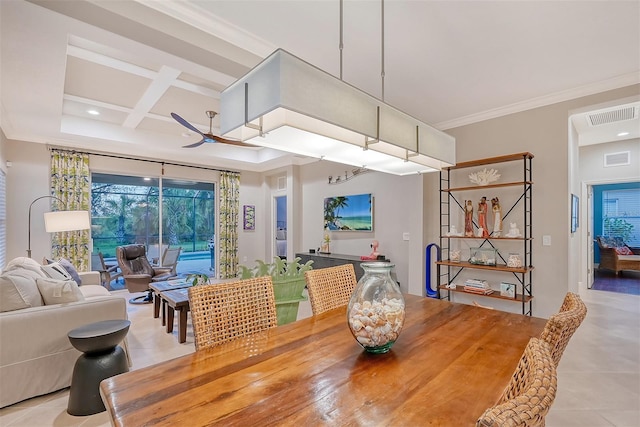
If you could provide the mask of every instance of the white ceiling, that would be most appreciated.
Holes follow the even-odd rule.
[[[219,92],[279,46],[338,77],[339,73],[339,1],[206,1],[13,0],[0,2],[1,34],[1,126],[8,138],[190,163],[259,171],[306,160],[268,149],[207,144],[191,149],[180,147],[200,140],[168,115],[174,111],[203,131],[209,131],[205,110],[219,111]],[[464,124],[640,82],[640,1],[414,1],[386,0],[384,34],[385,102],[443,130]],[[344,1],[343,80],[381,98],[381,1]],[[635,109],[635,120],[617,120],[604,126],[585,125],[589,111],[571,118],[584,144],[640,137],[638,117],[639,99],[623,101]],[[630,135],[617,137],[623,126]],[[100,112],[99,117],[88,114],[89,108]],[[215,119],[213,133],[219,133]]]

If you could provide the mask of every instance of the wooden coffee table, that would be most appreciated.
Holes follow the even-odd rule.
[[[184,343],[186,339],[187,313],[189,309],[188,288],[169,290],[159,293],[160,297],[165,304],[166,302],[166,333],[173,333],[174,314],[176,310],[179,313],[178,320],[178,343]],[[163,311],[163,318],[164,316],[164,309]]]
[[[154,318],[158,318],[160,313],[161,300],[160,295],[163,292],[171,290],[182,289],[192,286],[190,283],[183,279],[175,279],[173,280],[164,281],[158,282],[154,282],[150,283],[149,288],[153,291],[154,295],[153,299],[154,301]],[[163,308],[163,321],[162,325],[165,326],[165,314]]]
[[[178,324],[179,334],[178,339],[179,343],[184,343],[186,339],[187,313],[189,309],[188,288],[193,286],[185,282],[181,285],[176,282],[172,284],[168,282],[151,283],[150,288],[158,290],[156,294],[159,298],[157,304],[158,312],[161,304],[163,308],[162,313],[162,325],[166,327],[166,333],[173,333],[173,326],[175,311],[179,311],[178,320]],[[238,280],[233,278],[231,279],[210,279],[210,284],[216,284],[230,282]],[[183,286],[179,288],[175,287]]]

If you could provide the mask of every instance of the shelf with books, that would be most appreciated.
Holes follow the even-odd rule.
[[[515,294],[515,298],[510,296],[501,295],[500,291],[494,291],[492,294],[484,295],[473,292],[465,291],[463,285],[456,285],[455,288],[451,288],[447,287],[447,284],[441,284],[439,287],[440,289],[452,292],[456,292],[485,297],[489,298],[493,298],[515,302],[521,303],[523,301],[526,303],[530,303],[534,296],[519,294]]]

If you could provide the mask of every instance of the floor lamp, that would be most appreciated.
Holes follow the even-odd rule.
[[[45,229],[48,233],[59,232],[90,229],[89,211],[72,210],[74,211],[63,210],[44,213]],[[45,195],[37,198],[30,203],[28,214],[28,244],[27,255],[31,259],[31,208],[36,201],[46,198],[51,198],[59,201],[65,207],[65,203],[56,196]]]

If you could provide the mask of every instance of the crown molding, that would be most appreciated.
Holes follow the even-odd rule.
[[[446,130],[504,116],[511,114],[549,105],[603,92],[640,83],[640,72],[633,72],[602,81],[547,95],[489,110],[434,124],[433,126],[440,130]]]

